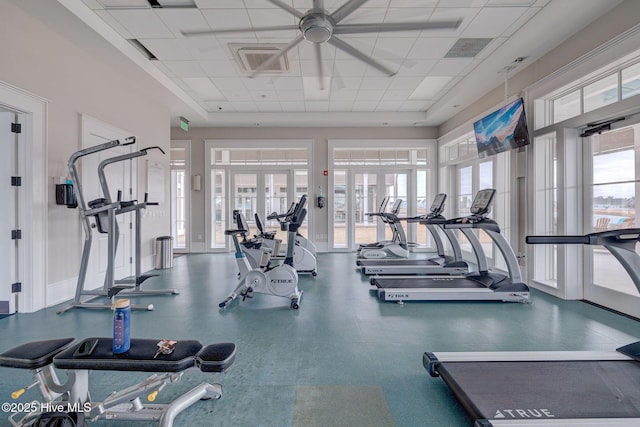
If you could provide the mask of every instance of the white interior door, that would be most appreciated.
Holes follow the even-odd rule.
[[[0,314],[14,313],[16,310],[15,299],[12,293],[12,284],[17,281],[17,253],[16,246],[19,241],[11,239],[11,231],[17,228],[16,217],[16,187],[11,186],[11,176],[14,176],[16,166],[15,147],[15,134],[11,132],[11,125],[15,120],[15,113],[0,111],[0,142],[3,154],[0,158],[0,200],[5,201],[7,208],[0,209],[0,232],[2,236],[0,247]]]
[[[116,216],[119,232],[118,245],[114,263],[114,278],[119,279],[134,275],[134,253],[133,249],[134,237],[132,224],[134,220],[132,212]],[[101,189],[98,176],[98,165],[105,159],[131,152],[133,145],[105,150],[93,155],[88,155],[82,159],[82,190],[86,203],[96,199],[105,197]],[[122,191],[122,200],[131,200],[137,193],[135,186],[135,161],[128,160],[107,165],[104,169],[112,201],[117,201],[118,191]],[[92,289],[103,285],[108,263],[108,235],[100,232],[92,224],[92,230],[94,239],[88,266],[85,288]],[[93,119],[83,118],[83,148],[89,147],[117,139],[121,141],[131,135]]]

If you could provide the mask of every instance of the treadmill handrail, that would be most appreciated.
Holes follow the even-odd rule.
[[[606,248],[620,263],[629,275],[640,293],[640,256],[635,250],[636,245],[640,240],[640,228],[609,230],[601,232],[587,234],[582,236],[527,236],[525,240],[530,244],[573,244],[600,245]]]

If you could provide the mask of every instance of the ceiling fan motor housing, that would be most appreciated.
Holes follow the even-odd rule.
[[[328,41],[331,37],[333,33],[334,22],[329,16],[324,13],[311,13],[306,15],[300,20],[299,27],[303,35],[306,40],[315,43],[322,43]]]

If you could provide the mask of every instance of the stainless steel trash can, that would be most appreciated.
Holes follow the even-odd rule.
[[[167,269],[172,268],[173,264],[173,238],[170,236],[162,236],[155,239],[155,269]]]

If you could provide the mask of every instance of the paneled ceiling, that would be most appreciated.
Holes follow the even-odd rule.
[[[338,25],[404,23],[457,23],[450,28],[339,34],[339,39],[389,71],[385,72],[330,43],[315,43],[303,39],[284,54],[283,71],[254,73],[246,70],[242,58],[260,60],[264,48],[282,48],[301,35],[300,17],[319,5],[330,16],[348,1],[341,0],[58,0],[174,93],[180,101],[172,108],[172,115],[188,117],[192,126],[314,126],[386,126],[437,126],[529,64],[620,2],[609,0],[367,0],[351,0],[349,13]],[[285,27],[279,31],[261,31],[260,27]],[[319,69],[317,46],[322,59]],[[206,34],[196,36],[190,33],[201,31]],[[230,29],[243,29],[238,32],[224,32]]]

